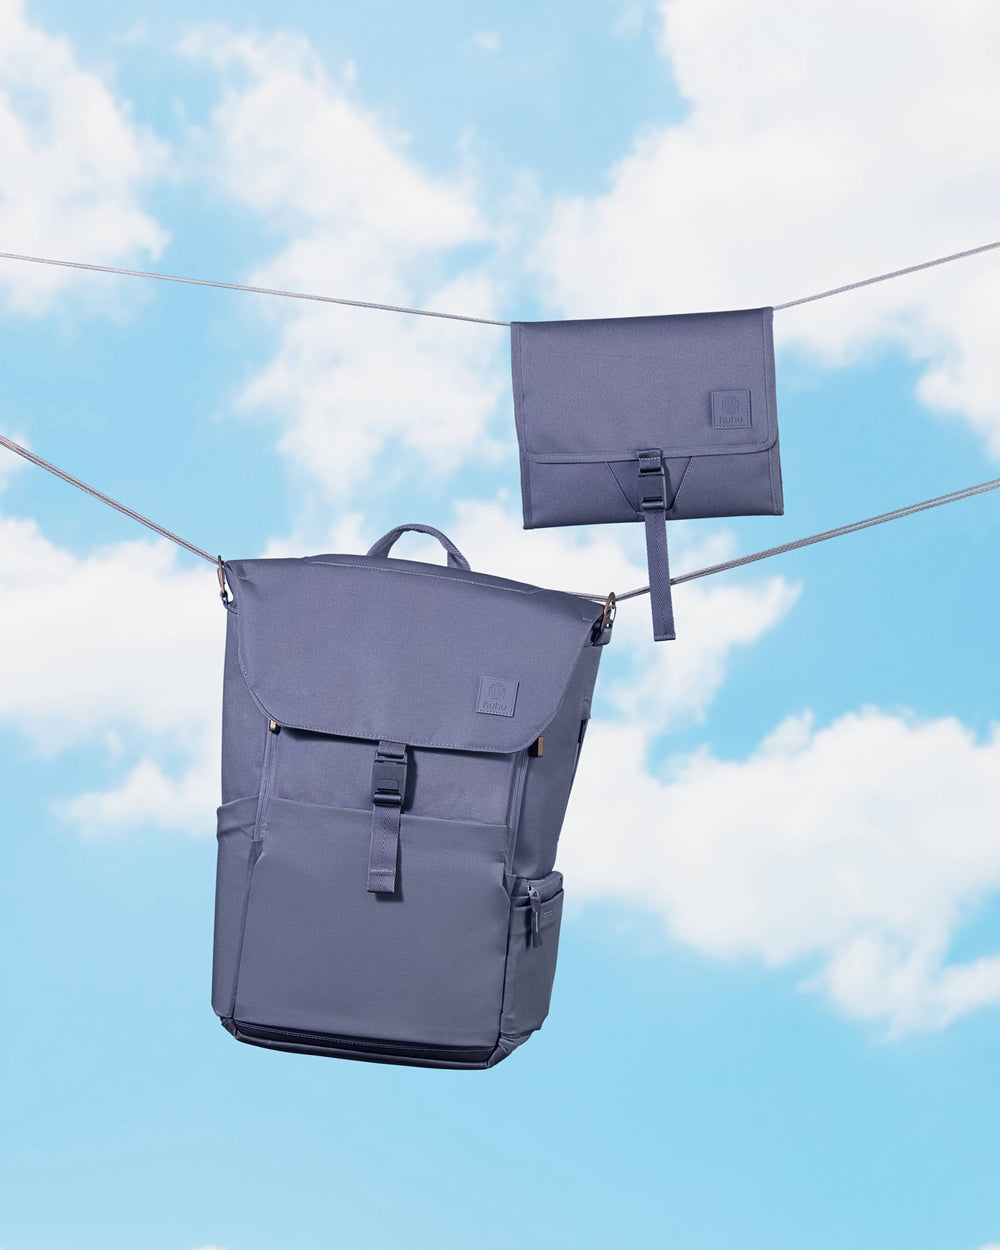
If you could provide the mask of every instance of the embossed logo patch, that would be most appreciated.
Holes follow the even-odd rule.
[[[751,428],[750,390],[713,390],[711,394],[712,420],[712,428],[721,429]]]
[[[495,677],[483,676],[480,682],[476,709],[476,713],[513,717],[519,681]]]

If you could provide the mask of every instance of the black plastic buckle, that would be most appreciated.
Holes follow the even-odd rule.
[[[639,474],[638,472],[640,506],[642,511],[659,510],[666,511],[666,477],[661,453],[657,451],[639,453]]]
[[[373,764],[372,785],[372,803],[378,806],[402,807],[406,790],[407,768],[406,747],[402,744],[380,744]]]

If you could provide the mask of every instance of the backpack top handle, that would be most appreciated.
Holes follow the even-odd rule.
[[[387,556],[391,548],[403,533],[409,531],[424,533],[435,537],[446,551],[448,567],[471,571],[468,560],[445,534],[435,528],[419,523],[411,523],[398,526],[389,531],[373,544],[366,554],[377,557]]]

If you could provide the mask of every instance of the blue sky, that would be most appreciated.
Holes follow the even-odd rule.
[[[211,569],[12,456],[0,461],[0,744],[6,870],[0,877],[0,1250],[260,1250],[301,1245],[499,1247],[523,1238],[558,1246],[667,1245],[684,1250],[996,1250],[999,1240],[1000,876],[996,496],[984,497],[677,589],[678,642],[653,647],[644,602],[622,605],[559,852],[568,897],[552,1014],[532,1043],[489,1074],[426,1072],[270,1054],[234,1044],[212,1016],[209,995],[223,619]],[[735,0],[421,5],[87,4],[0,2],[0,249],[516,319],[681,312],[776,303],[997,238],[1000,14],[987,0],[741,5]],[[505,331],[0,262],[0,431],[226,558],[364,549],[394,523],[421,519],[452,534],[475,568],[575,590],[625,589],[645,580],[640,527],[522,532]],[[676,525],[670,544],[677,573],[998,475],[1000,379],[995,343],[1000,253],[994,253],[775,316],[786,516]]]

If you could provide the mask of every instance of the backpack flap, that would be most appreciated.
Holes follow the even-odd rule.
[[[771,308],[664,316],[512,324],[512,379],[520,455],[524,528],[612,522],[645,521],[657,639],[673,637],[664,524],[665,520],[783,513],[778,443]]]
[[[512,753],[528,748],[553,719],[583,648],[589,645],[602,607],[589,599],[462,570],[382,557],[325,555],[307,558],[235,561],[226,565],[238,621],[239,663],[255,702],[276,725],[342,737],[477,752]]]

